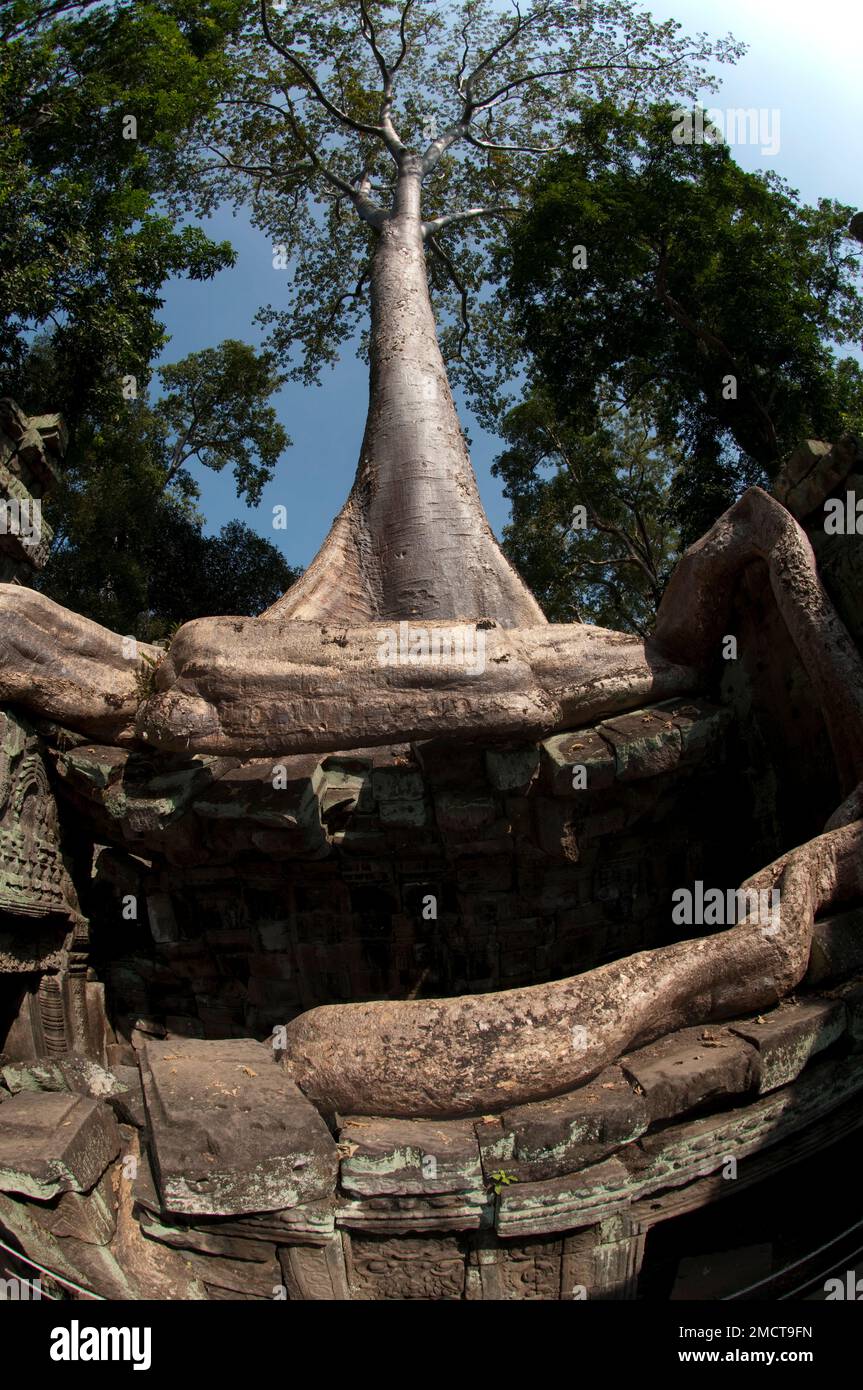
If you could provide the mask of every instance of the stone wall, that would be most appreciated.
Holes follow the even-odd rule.
[[[732,728],[727,711],[706,701],[675,700],[532,745],[486,747],[427,744],[253,763],[199,758],[154,772],[142,756],[83,744],[54,754],[58,789],[76,827],[91,822],[96,843],[94,878],[80,885],[91,926],[93,967],[106,984],[111,1016],[125,1038],[135,1026],[198,1037],[262,1036],[315,1004],[374,998],[426,997],[501,989],[568,976],[610,959],[689,934],[670,925],[671,892],[698,879],[731,888],[779,851],[777,820],[757,748]]]
[[[863,982],[859,976],[761,1015],[676,1033],[622,1058],[588,1084],[551,1100],[504,1109],[499,1115],[429,1122],[360,1115],[337,1117],[333,1133],[279,1064],[278,1050],[253,1040],[139,1039],[127,1061],[120,1045],[110,1044],[107,1068],[79,1055],[17,1063],[0,1056],[0,1230],[55,1275],[60,1296],[87,1289],[109,1298],[377,1301],[630,1299],[637,1296],[647,1237],[660,1223],[746,1192],[863,1127]],[[685,1298],[687,1256],[699,1252],[684,1245],[677,1250]],[[776,1258],[767,1248],[761,1266],[770,1277]]]
[[[41,499],[56,482],[57,468],[65,453],[67,434],[60,415],[50,415],[28,418],[12,400],[3,397],[0,401],[0,582],[31,583],[34,575],[47,561],[53,532],[41,514]]]

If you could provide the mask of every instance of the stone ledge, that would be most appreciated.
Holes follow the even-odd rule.
[[[142,1076],[153,1145],[155,1171],[165,1210],[184,1214],[233,1215],[280,1210],[331,1195],[335,1187],[338,1157],[336,1147],[322,1117],[273,1059],[272,1050],[250,1039],[224,1041],[147,1041],[142,1051]]]
[[[97,1100],[63,1092],[21,1092],[3,1101],[3,1124],[0,1128],[0,1191],[19,1194],[39,1200],[47,1200],[63,1192],[87,1192],[94,1186],[120,1150],[120,1136],[115,1118],[108,1106]]]

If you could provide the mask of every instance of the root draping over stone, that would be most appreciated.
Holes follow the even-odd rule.
[[[584,625],[509,627],[480,619],[470,623],[345,627],[279,619],[206,618],[185,625],[154,672],[149,699],[147,673],[160,651],[141,646],[132,660],[122,638],[27,589],[0,585],[0,700],[115,744],[137,739],[163,751],[257,755],[317,752],[430,737],[522,736],[571,728],[644,703],[696,691],[718,666],[741,578],[750,565],[764,565],[775,603],[809,679],[831,741],[840,782],[847,797],[863,779],[863,662],[822,587],[808,539],[787,509],[759,489],[751,489],[683,556],[663,597],[654,638],[645,640]],[[863,830],[858,800],[849,797],[826,833],[787,854],[749,880],[743,888],[781,891],[781,929],[748,919],[720,933],[637,954],[567,980],[483,996],[341,1005],[313,1009],[288,1025],[288,1066],[307,1095],[327,1109],[404,1116],[470,1114],[555,1094],[581,1083],[625,1050],[677,1027],[768,1007],[797,985],[806,970],[815,915],[863,892]],[[424,656],[446,632],[441,659]]]
[[[809,678],[830,738],[843,791],[850,792],[863,778],[863,661],[819,578],[815,559],[808,537],[784,506],[759,488],[752,488],[688,549],[674,571],[660,605],[655,634],[657,645],[670,659],[685,660],[703,669],[716,660],[732,609],[735,591],[747,566],[759,560],[766,564],[773,598]]]
[[[54,720],[84,734],[117,743],[130,741],[140,694],[140,676],[164,655],[158,647],[125,639],[91,620],[74,613],[32,589],[12,584],[0,584],[0,702],[12,704],[37,716]]]
[[[785,855],[746,881],[743,889],[780,891],[779,924],[750,917],[718,934],[636,954],[566,980],[490,994],[431,1000],[385,1001],[319,1007],[299,1016],[287,1026],[286,1066],[303,1091],[323,1109],[343,1113],[430,1117],[478,1114],[559,1094],[584,1082],[624,1052],[674,1029],[771,1007],[799,983],[806,971],[815,914],[863,894],[863,821],[820,836]]]
[[[698,689],[696,670],[667,658],[639,638],[581,625],[477,629],[475,625],[408,627],[395,664],[382,664],[388,630],[398,645],[398,628],[331,629],[308,623],[212,618],[181,628],[157,677],[157,694],[142,708],[138,733],[156,747],[197,752],[273,754],[365,746],[445,734],[457,737],[527,734],[573,727],[595,717]],[[469,663],[410,661],[408,644],[419,634],[450,634],[473,655]]]

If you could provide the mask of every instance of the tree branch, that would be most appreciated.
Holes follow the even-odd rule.
[[[203,147],[207,149],[218,157],[219,163],[199,166],[204,170],[229,168],[237,172],[258,175],[265,175],[276,178],[286,178],[298,173],[308,172],[308,166],[302,164],[289,167],[281,171],[272,165],[241,165],[232,160],[222,151],[216,147],[205,142]]]
[[[445,214],[422,223],[422,232],[424,238],[432,237],[452,224],[464,221],[473,220],[485,216],[505,216],[518,215],[519,209],[509,206],[490,206],[479,206],[464,210]]]
[[[556,153],[565,148],[563,144],[547,147],[537,147],[525,145],[499,143],[485,140],[472,134],[469,129],[465,133],[464,137],[468,143],[480,149],[489,151],[526,153],[539,155]]]
[[[465,80],[459,84],[459,91],[466,96],[468,104],[472,104],[474,84],[476,80],[530,25],[547,16],[550,11],[548,7],[541,10],[537,9],[524,20],[517,0],[513,0],[517,18],[516,23],[476,66]]]
[[[381,140],[397,162],[403,147],[400,140],[386,129],[384,125],[374,125],[355,119],[331,101],[313,74],[299,56],[279,42],[272,33],[267,15],[267,0],[260,0],[260,11],[264,36],[267,43],[287,61],[302,78],[316,100],[339,123],[359,134],[363,134]]]
[[[369,178],[364,170],[357,183],[353,184],[327,166],[307,140],[294,111],[292,102],[287,92],[282,91],[288,103],[285,113],[297,141],[304,148],[309,159],[321,175],[328,183],[350,199],[360,217],[370,225],[379,230],[386,219],[386,213],[368,196],[369,186]]]

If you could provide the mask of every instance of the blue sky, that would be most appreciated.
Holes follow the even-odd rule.
[[[821,0],[814,6],[798,0],[659,0],[650,7],[657,19],[677,18],[690,33],[705,30],[717,37],[730,31],[751,49],[736,66],[719,69],[724,82],[718,95],[704,94],[707,107],[752,107],[780,113],[780,148],[775,155],[762,155],[759,145],[734,145],[734,156],[745,169],[773,168],[796,188],[807,202],[826,195],[857,206],[862,202],[859,139],[863,123],[863,83],[860,78],[863,49],[863,0]],[[238,517],[281,547],[290,563],[306,565],[312,559],[351,486],[364,425],[368,391],[366,369],[347,346],[336,368],[325,372],[319,389],[288,384],[274,400],[280,418],[293,441],[257,509],[248,508],[236,498],[233,475],[195,468],[207,530],[218,530],[226,521]],[[279,303],[281,289],[290,273],[273,270],[271,244],[244,219],[225,208],[203,225],[213,238],[230,240],[239,254],[236,266],[204,284],[175,280],[166,287],[163,317],[171,337],[163,358],[170,362],[231,336],[253,343],[261,340],[252,320],[262,303]],[[483,503],[498,536],[507,519],[507,505],[490,470],[500,441],[482,431],[460,399],[461,416],[473,443],[472,455]],[[287,506],[287,530],[272,530],[272,508],[278,503]]]

